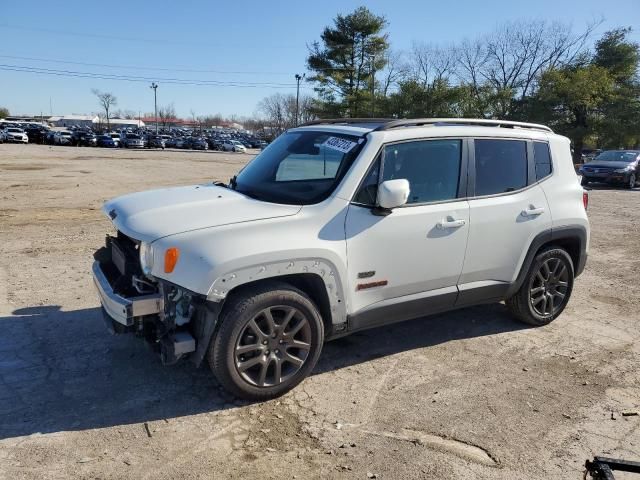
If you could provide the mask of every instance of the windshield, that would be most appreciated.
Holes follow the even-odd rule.
[[[237,190],[249,196],[269,202],[291,204],[311,204],[320,202],[330,195],[351,165],[362,147],[365,140],[356,136],[323,132],[304,131],[285,133],[273,142],[238,174],[235,184]]]
[[[21,129],[15,128],[9,128],[8,131],[14,133],[22,133],[23,131]]]
[[[631,162],[635,160],[639,153],[635,151],[604,151],[598,155],[594,160],[599,161],[624,162]]]

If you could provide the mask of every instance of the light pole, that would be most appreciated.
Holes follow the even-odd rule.
[[[297,82],[296,104],[295,115],[295,126],[298,126],[299,120],[299,99],[300,81],[305,78],[306,73],[302,75],[296,74],[295,73],[295,78]]]
[[[156,135],[158,134],[158,130],[157,109],[157,91],[158,85],[154,82],[153,81],[150,87],[154,90],[154,116]]]

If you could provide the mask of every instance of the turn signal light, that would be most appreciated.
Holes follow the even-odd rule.
[[[165,253],[164,270],[165,273],[172,273],[177,263],[179,256],[179,249],[175,247],[170,247],[172,248],[167,249]]]
[[[586,211],[588,208],[589,200],[589,196],[588,192],[584,191],[583,194],[583,204]]]

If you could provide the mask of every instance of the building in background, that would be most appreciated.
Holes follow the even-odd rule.
[[[67,128],[72,126],[87,127],[92,127],[100,122],[98,115],[64,115],[62,116],[53,116],[48,119],[48,122],[52,125],[58,127],[65,127]]]

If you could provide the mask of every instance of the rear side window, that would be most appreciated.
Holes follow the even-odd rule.
[[[524,188],[527,184],[527,145],[525,141],[517,140],[478,139],[474,140],[475,148],[475,195],[480,196],[507,193]]]
[[[534,154],[535,164],[536,180],[538,181],[550,175],[552,170],[551,160],[549,146],[546,142],[533,142],[534,146]]]
[[[410,186],[410,192],[407,204],[413,204],[451,200],[457,198],[461,164],[462,140],[443,139],[405,142],[386,146],[384,152],[383,181],[394,179],[408,179]]]

